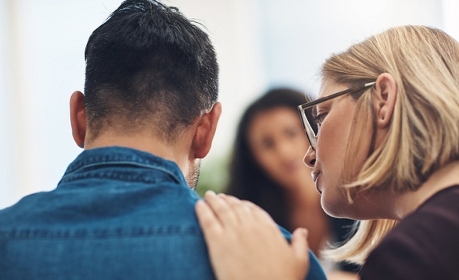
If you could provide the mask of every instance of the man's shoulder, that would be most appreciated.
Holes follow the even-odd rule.
[[[0,211],[0,258],[8,269],[1,271],[9,275],[22,275],[25,279],[28,272],[35,271],[49,280],[56,276],[55,271],[72,271],[72,275],[86,279],[121,278],[140,279],[144,278],[163,279],[214,279],[213,273],[209,263],[206,246],[194,213],[194,204],[199,197],[191,190],[173,191],[142,188],[137,191],[113,196],[108,193],[106,198],[86,196],[87,201],[72,198],[72,192],[62,191],[30,195],[13,206]],[[60,203],[53,205],[55,195],[60,197]],[[17,266],[23,267],[22,271],[14,270]],[[109,193],[117,189],[104,189]],[[55,270],[49,271],[51,265]]]
[[[186,232],[196,231],[200,234],[198,223],[194,211],[194,206],[199,197],[195,192],[187,187],[172,181],[167,181],[154,185],[142,183],[130,184],[118,184],[108,183],[93,187],[77,187],[70,184],[64,184],[60,188],[47,192],[41,192],[28,195],[9,207],[0,210],[0,230],[16,231],[19,229],[29,231],[47,229],[48,232],[53,230],[70,232],[83,229],[87,230],[98,229],[124,231],[128,228],[141,229],[160,232],[167,228],[170,232],[173,228]]]

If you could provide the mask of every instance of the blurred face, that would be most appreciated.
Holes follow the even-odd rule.
[[[258,113],[253,119],[248,128],[248,141],[251,149],[256,160],[265,171],[276,182],[286,188],[293,188],[302,187],[310,177],[310,169],[304,166],[302,159],[309,145],[302,126],[301,121],[295,109],[283,107],[278,107]]]
[[[345,95],[331,99],[317,105],[317,115],[320,119],[321,123],[318,134],[316,151],[309,149],[304,159],[306,164],[313,167],[313,178],[315,182],[317,190],[321,193],[321,203],[324,210],[330,215],[338,217],[360,217],[360,213],[370,210],[364,202],[359,204],[359,200],[355,200],[354,204],[349,204],[348,200],[343,191],[343,184],[342,177],[348,141],[356,107],[356,101],[352,99],[350,95]],[[371,126],[364,130],[365,134],[361,138],[358,144],[358,151],[352,154],[354,164],[350,167],[353,172],[360,169],[366,159],[371,139]],[[325,79],[322,84],[319,97],[324,97],[337,92],[347,89],[349,86],[333,83],[332,81]]]

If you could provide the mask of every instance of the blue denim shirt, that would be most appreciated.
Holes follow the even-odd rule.
[[[189,188],[182,173],[176,164],[142,151],[118,147],[110,147],[83,151],[68,168],[55,190],[33,194],[25,197],[16,204],[0,211],[0,279],[214,279],[204,239],[196,218],[194,208],[199,196]],[[309,279],[326,279],[315,257],[311,254],[311,267]]]

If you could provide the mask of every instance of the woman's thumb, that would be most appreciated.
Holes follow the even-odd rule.
[[[304,257],[307,262],[309,261],[308,246],[307,238],[308,236],[308,231],[304,228],[297,228],[293,233],[292,235],[291,246],[293,250],[296,257],[300,259],[304,259]]]

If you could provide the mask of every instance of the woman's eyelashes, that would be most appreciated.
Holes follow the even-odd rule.
[[[329,112],[323,112],[321,113],[320,113],[316,116],[313,118],[314,123],[316,123],[319,128],[320,126],[324,120],[328,113]]]

